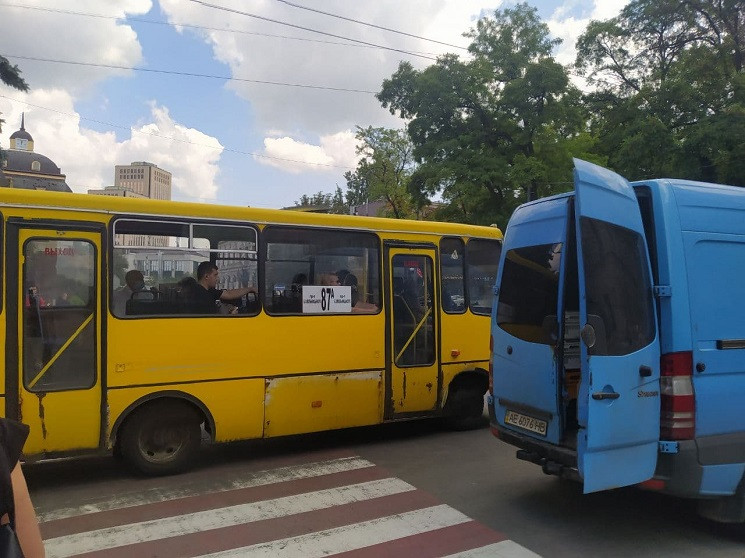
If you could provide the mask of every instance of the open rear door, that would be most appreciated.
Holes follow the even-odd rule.
[[[639,483],[652,477],[656,464],[660,419],[659,366],[660,358],[650,266],[639,207],[633,190],[624,178],[606,169],[575,159],[576,220],[578,248],[582,372],[578,402],[578,469],[584,480],[584,493]]]

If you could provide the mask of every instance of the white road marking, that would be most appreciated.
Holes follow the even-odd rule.
[[[506,540],[496,543],[478,548],[449,555],[443,558],[541,558],[539,555],[518,544],[511,540]]]
[[[301,479],[321,476],[372,467],[373,463],[358,457],[350,457],[326,461],[285,467],[257,472],[246,478],[211,486],[209,490],[201,491],[205,493],[216,493]],[[37,511],[39,522],[45,522],[79,516],[87,514],[126,508],[172,500],[185,497],[202,495],[188,486],[153,489],[148,491],[122,495],[96,503],[80,506],[47,511]]]
[[[272,558],[280,556],[284,558],[319,558],[391,541],[420,533],[468,522],[470,518],[446,505],[439,505],[359,523],[300,536],[283,539],[206,555],[203,558]]]
[[[415,490],[413,486],[399,479],[390,478],[257,502],[203,511],[160,519],[107,528],[49,539],[45,543],[48,558],[65,558],[79,554],[199,532],[328,508],[349,503],[362,501]]]

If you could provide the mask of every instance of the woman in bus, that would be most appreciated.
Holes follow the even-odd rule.
[[[338,279],[338,284],[342,286],[351,286],[352,310],[353,313],[372,313],[377,312],[378,308],[377,305],[369,303],[360,299],[358,289],[358,282],[357,277],[348,270],[342,269],[335,274]]]

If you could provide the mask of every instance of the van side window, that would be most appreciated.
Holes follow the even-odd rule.
[[[514,336],[530,342],[550,345],[556,343],[555,328],[557,309],[560,262],[562,247],[561,243],[537,245],[510,250],[505,257],[497,313],[497,324],[504,330]]]
[[[596,330],[597,343],[589,350],[590,354],[605,355],[624,355],[638,350],[650,344],[656,337],[651,283],[646,256],[646,247],[641,235],[628,229],[605,222],[583,217],[580,222],[586,292],[588,321]]]

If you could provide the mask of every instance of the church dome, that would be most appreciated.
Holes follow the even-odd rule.
[[[32,137],[25,129],[25,125],[24,121],[26,116],[22,114],[21,129],[10,135],[10,140],[19,139],[25,139],[32,143],[33,139]]]

